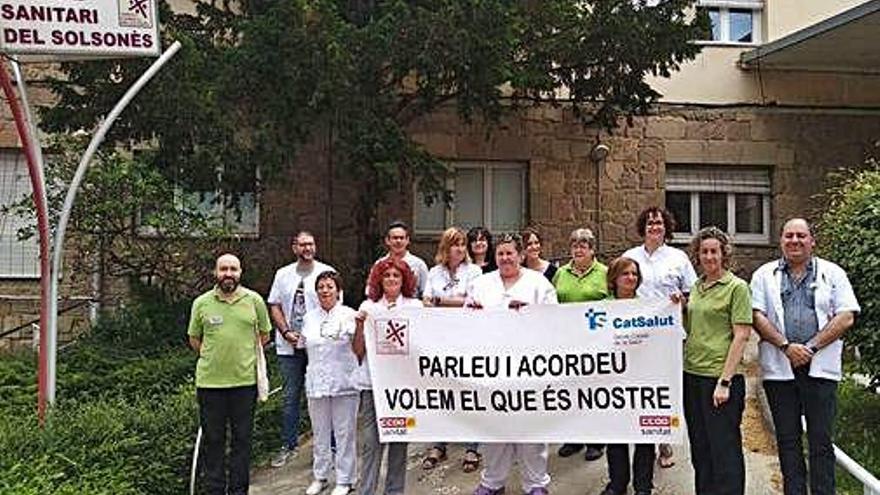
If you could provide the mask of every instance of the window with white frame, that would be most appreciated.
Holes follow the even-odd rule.
[[[687,241],[701,228],[714,225],[730,234],[737,243],[763,244],[770,242],[770,196],[771,188],[769,170],[765,168],[727,167],[717,167],[701,165],[668,165],[666,172],[666,208],[673,214],[678,225],[674,233],[674,240]]]
[[[9,213],[0,215],[0,278],[38,278],[40,273],[39,268],[39,245],[36,236],[25,241],[18,239],[18,232],[20,228],[36,221],[35,217],[27,219],[14,214]],[[23,154],[17,150],[0,150],[0,206],[9,206],[32,194],[32,189],[26,162]]]
[[[448,176],[446,186],[448,190],[453,192],[453,200],[448,206],[442,201],[436,201],[430,206],[425,205],[422,193],[417,193],[414,208],[414,223],[415,231],[422,234],[437,233],[453,225],[466,229],[476,226],[483,226],[494,232],[517,231],[523,226],[526,214],[526,166],[521,163],[479,162],[458,162],[451,165],[451,172]]]
[[[708,43],[744,45],[750,45],[762,43],[761,28],[761,16],[763,8],[763,1],[735,0],[700,0],[698,7],[708,13],[711,24],[711,32],[710,39],[704,41]]]

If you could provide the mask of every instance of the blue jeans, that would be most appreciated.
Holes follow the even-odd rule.
[[[803,455],[801,414],[805,415],[807,426],[807,438],[809,449],[809,488],[812,495],[832,495],[836,493],[835,467],[835,456],[832,444],[833,428],[837,402],[837,381],[808,376],[808,365],[794,370],[795,379],[786,381],[765,380],[763,384],[774,421],[785,495],[807,495],[807,469]]]
[[[300,401],[303,394],[304,381],[307,363],[307,356],[305,350],[297,349],[293,355],[278,355],[279,368],[282,376],[282,392],[283,396],[281,437],[282,445],[292,449],[297,447],[300,423]]]

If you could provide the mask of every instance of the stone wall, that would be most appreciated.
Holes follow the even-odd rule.
[[[462,123],[452,111],[442,111],[415,122],[410,129],[413,138],[438,157],[451,161],[501,161],[522,163],[528,170],[528,216],[525,220],[543,233],[546,257],[567,258],[567,236],[572,229],[585,226],[594,230],[598,237],[600,259],[607,261],[640,241],[634,225],[638,212],[649,205],[664,204],[666,165],[671,163],[733,167],[758,165],[771,170],[771,239],[767,244],[736,247],[737,272],[746,276],[759,264],[776,256],[776,233],[782,220],[795,214],[815,218],[823,203],[819,197],[828,185],[827,172],[839,167],[852,167],[862,163],[865,150],[880,138],[880,112],[793,110],[751,107],[714,109],[683,106],[662,106],[651,116],[636,118],[609,132],[582,126],[570,113],[554,107],[537,107],[505,119],[490,130],[478,123]],[[334,163],[325,134],[318,133],[315,142],[301,152],[297,164],[287,176],[267,179],[261,199],[260,236],[233,240],[229,244],[243,256],[245,285],[267,294],[275,269],[292,260],[289,237],[302,228],[316,234],[320,259],[336,265],[350,281],[360,277],[356,247],[357,213],[353,198],[360,181]],[[371,221],[379,237],[386,222],[397,217],[413,222],[413,189],[405,186],[387,197],[379,216]],[[9,303],[3,325],[7,329],[37,313]],[[412,250],[430,262],[437,239],[416,236]],[[71,280],[81,280],[63,293],[70,297],[89,295],[81,274],[72,274]],[[36,283],[0,286],[10,294],[36,293]],[[596,164],[589,155],[599,141],[611,149],[606,159]],[[349,286],[349,294],[360,292]]]

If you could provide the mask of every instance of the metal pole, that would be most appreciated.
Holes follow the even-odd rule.
[[[50,281],[49,248],[50,243],[49,232],[48,212],[42,166],[42,160],[37,158],[39,151],[33,126],[27,123],[13,89],[5,67],[0,66],[0,83],[8,101],[24,151],[28,166],[36,212],[39,238],[40,262],[40,292],[41,296],[40,315],[40,356],[38,372],[38,418],[41,425],[44,419],[47,399],[49,362],[46,351],[48,346],[47,329],[49,318]],[[26,96],[23,79],[17,65],[13,60],[13,66],[20,85],[19,93],[27,110]]]
[[[48,359],[47,382],[48,400],[50,404],[55,401],[56,375],[57,335],[58,278],[63,256],[63,244],[67,226],[78,188],[84,177],[92,157],[103,140],[109,129],[121,113],[138,93],[177,52],[183,46],[177,40],[155,61],[127,91],[114,107],[101,124],[90,142],[80,162],[67,192],[60,216],[54,239],[51,277],[50,322],[47,343]]]

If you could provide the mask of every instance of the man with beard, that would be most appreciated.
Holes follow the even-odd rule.
[[[239,259],[231,254],[224,254],[217,259],[215,267],[216,286],[193,301],[188,331],[190,345],[199,354],[196,370],[196,382],[200,421],[203,434],[202,444],[206,491],[210,495],[236,495],[248,493],[254,407],[257,393],[255,345],[258,333],[261,346],[267,342],[271,327],[266,306],[260,294],[239,285],[242,270]],[[225,473],[226,457],[226,431],[228,425],[231,434],[228,463],[229,473]]]

